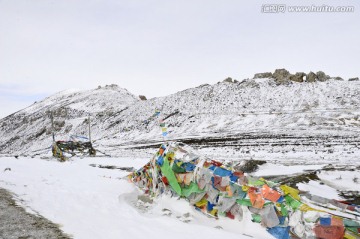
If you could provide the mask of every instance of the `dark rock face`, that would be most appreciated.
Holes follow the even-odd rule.
[[[356,78],[350,78],[349,81],[359,81],[359,77],[354,77]]]
[[[234,169],[238,171],[241,171],[247,173],[251,173],[257,171],[259,169],[259,165],[262,165],[268,162],[264,161],[265,160],[259,160],[249,159],[251,160],[246,160],[240,163],[241,164],[234,165]]]
[[[335,77],[332,79],[336,80],[343,81],[343,78],[339,77]]]
[[[290,75],[289,71],[288,71],[285,69],[276,69],[274,73],[273,74],[273,78],[275,78],[276,82],[281,84],[284,83],[288,82],[289,80]]]
[[[109,85],[105,85],[105,88],[112,89],[116,89],[120,87],[116,84],[111,84]]]
[[[142,95],[139,95],[139,98],[144,101],[148,100],[147,99],[146,96]]]
[[[41,130],[36,133],[35,138],[37,138],[44,134],[44,132],[45,134],[47,130],[46,127],[43,127]]]
[[[232,78],[231,77],[227,77],[224,81],[223,79],[223,82],[234,83]]]
[[[324,72],[322,71],[318,71],[315,73],[311,71],[307,74],[303,72],[298,72],[294,74],[292,74],[287,70],[283,68],[281,69],[276,69],[274,73],[268,72],[260,73],[256,73],[253,78],[253,79],[264,78],[271,78],[275,80],[276,84],[280,85],[281,84],[291,84],[292,82],[296,82],[300,83],[305,82],[311,82],[309,83],[320,81],[320,82],[324,82],[330,79],[339,80],[344,80],[340,77],[331,77]],[[360,79],[357,77],[355,78],[350,78],[349,81],[357,81]],[[230,77],[223,81],[231,82]]]
[[[316,82],[318,78],[316,74],[313,72],[309,72],[306,77],[306,82]]]
[[[297,82],[301,82],[300,83],[304,81],[304,77],[307,75],[303,72],[298,72],[294,75],[290,75],[289,80]]]
[[[266,72],[264,73],[258,73],[254,75],[254,79],[263,78],[272,78],[273,76],[274,75],[270,72]]]
[[[323,71],[318,71],[316,74],[319,81],[323,82],[329,80],[330,78],[330,76],[325,74]]]

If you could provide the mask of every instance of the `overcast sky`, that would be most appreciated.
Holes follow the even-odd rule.
[[[350,77],[360,76],[360,4],[358,0],[350,1],[283,1],[199,0],[53,0],[0,0],[0,118],[23,108],[52,94],[69,88],[90,89],[99,85],[116,84],[137,95],[142,94],[149,98],[166,95],[205,83],[213,84],[229,76],[239,80],[252,77],[254,73],[272,71],[277,68],[286,68],[291,72],[302,71],[306,72],[322,70],[332,76],[341,76],[346,79]],[[301,5],[355,6],[354,13],[261,13],[261,6],[266,3]]]

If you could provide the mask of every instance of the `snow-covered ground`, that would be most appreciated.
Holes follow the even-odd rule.
[[[128,172],[119,170],[94,167],[94,164],[104,166],[133,167],[137,169],[147,163],[149,158],[137,158],[133,157],[113,158],[98,157],[94,158],[75,158],[70,161],[62,163],[57,161],[26,157],[1,157],[0,162],[0,187],[10,190],[17,195],[17,201],[31,212],[37,212],[52,221],[61,225],[63,230],[77,239],[106,238],[190,238],[194,237],[215,238],[247,238],[251,236],[255,238],[272,238],[260,224],[252,223],[250,214],[246,214],[241,222],[225,218],[215,219],[209,218],[191,207],[187,201],[164,195],[151,203],[139,203],[137,196],[141,194],[135,186],[127,181],[126,176]],[[342,199],[338,195],[336,189],[345,185],[348,190],[360,190],[360,185],[352,179],[359,174],[359,170],[349,172],[320,172],[319,177],[335,185],[323,184],[312,181],[300,184],[299,189],[331,198]],[[275,175],[283,175],[303,172],[305,170],[316,170],[322,168],[324,164],[314,164],[286,166],[273,161],[259,167],[259,171],[254,174],[258,176]],[[4,171],[5,167],[12,170]]]
[[[18,202],[30,211],[39,213],[52,221],[61,225],[64,232],[72,235],[77,239],[105,238],[109,239],[116,238],[190,238],[200,236],[207,238],[249,238],[245,235],[252,235],[258,238],[272,238],[261,226],[250,221],[246,224],[225,219],[216,220],[212,218],[208,218],[194,209],[185,201],[165,196],[157,200],[154,205],[144,211],[136,205],[139,192],[135,186],[124,179],[128,172],[117,170],[106,169],[89,166],[89,164],[114,165],[118,166],[139,168],[148,161],[148,159],[136,158],[78,158],[70,162],[60,163],[56,161],[49,161],[36,158],[28,158],[20,157],[19,159],[11,158],[0,158],[0,186],[13,192],[18,196]],[[4,171],[5,168],[11,168],[11,171]]]

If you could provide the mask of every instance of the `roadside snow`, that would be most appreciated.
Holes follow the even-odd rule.
[[[324,171],[319,174],[318,175],[321,180],[328,185],[339,190],[353,190],[360,191],[360,170],[356,170],[352,171]]]
[[[338,192],[333,188],[327,185],[321,183],[317,181],[310,181],[307,183],[301,183],[297,184],[299,190],[306,191],[313,195],[315,195],[331,199],[344,200],[338,194]]]
[[[271,176],[284,175],[288,175],[297,173],[301,173],[307,170],[316,170],[320,169],[325,165],[298,165],[288,166],[279,164],[267,163],[266,164],[260,165],[259,168],[260,169],[255,172],[251,174],[254,176]]]

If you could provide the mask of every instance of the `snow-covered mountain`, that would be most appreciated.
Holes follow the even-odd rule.
[[[19,153],[30,154],[46,151],[52,143],[49,112],[54,111],[56,139],[68,139],[69,135],[88,135],[87,117],[91,115],[91,136],[95,144],[115,152],[118,148],[137,147],[154,144],[163,140],[157,118],[151,118],[156,108],[160,109],[169,131],[168,140],[180,140],[190,143],[212,145],[228,145],[235,146],[254,145],[258,147],[290,145],[309,145],[326,147],[330,145],[345,144],[356,147],[360,146],[360,81],[345,81],[330,79],[324,81],[304,82],[291,81],[281,82],[272,77],[247,79],[240,82],[228,80],[212,85],[203,85],[163,97],[144,100],[115,85],[108,86],[86,91],[64,91],[47,98],[9,116],[0,120],[0,153],[7,154]]]
[[[104,114],[112,114],[120,112],[131,105],[141,100],[126,90],[115,85],[109,85],[92,90],[81,91],[73,90],[69,90],[63,91],[46,98],[45,99],[0,120],[0,152],[11,153],[17,152],[22,153],[33,153],[39,151],[41,152],[50,147],[52,140],[52,130],[50,112],[53,114],[56,139],[58,140],[62,139],[67,140],[71,134],[88,136],[88,121],[89,117],[94,120],[93,124],[97,126],[101,124]]]

